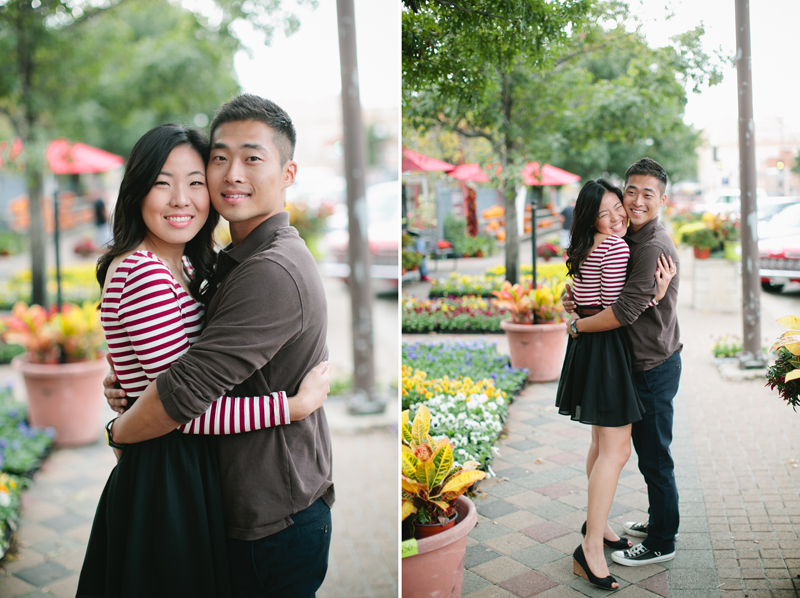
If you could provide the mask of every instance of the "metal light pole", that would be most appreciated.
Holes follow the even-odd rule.
[[[736,59],[737,67],[738,95],[741,208],[743,319],[743,349],[739,365],[744,368],[755,367],[762,367],[766,364],[761,352],[760,311],[760,289],[756,194],[755,141],[753,111],[749,4],[749,0],[735,0],[736,41],[737,47]]]
[[[361,115],[356,44],[354,7],[353,0],[337,0],[337,6],[343,115],[344,156],[349,226],[348,260],[350,268],[350,287],[352,311],[354,381],[354,393],[348,408],[352,414],[376,413],[385,410],[386,403],[379,398],[375,383],[375,372],[373,352],[372,298],[367,210],[365,194],[365,143]]]

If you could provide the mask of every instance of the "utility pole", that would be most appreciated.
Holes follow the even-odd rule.
[[[365,141],[361,116],[355,28],[355,14],[353,0],[337,0],[337,6],[343,115],[344,158],[349,226],[348,260],[350,269],[350,283],[353,341],[354,387],[349,406],[350,414],[378,413],[385,410],[386,402],[380,399],[375,384],[374,347],[372,316],[372,288],[370,276],[370,257],[368,239],[368,223],[365,193]]]
[[[742,284],[743,350],[740,359],[740,367],[745,368],[765,367],[766,363],[761,351],[760,312],[760,287],[757,218],[757,207],[755,155],[755,137],[753,116],[749,0],[735,0],[736,43],[737,47],[736,57],[738,90],[740,177],[742,257]]]

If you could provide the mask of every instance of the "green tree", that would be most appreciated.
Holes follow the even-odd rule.
[[[489,0],[476,0],[468,6],[442,0],[404,0],[402,28],[403,111],[411,126],[439,123],[469,138],[483,138],[491,144],[498,164],[503,167],[502,176],[496,180],[503,192],[506,222],[506,270],[508,279],[515,283],[519,276],[519,245],[515,199],[517,181],[521,167],[521,153],[524,148],[523,136],[518,126],[518,87],[523,73],[539,72],[550,65],[556,51],[568,38],[568,31],[580,29],[593,5],[593,0],[510,0],[500,3]]]
[[[522,51],[510,66],[496,63],[491,51],[471,55],[472,63],[480,72],[473,78],[466,77],[466,91],[453,84],[453,77],[444,74],[445,84],[433,79],[425,82],[418,76],[413,53],[403,50],[404,72],[417,87],[407,90],[404,82],[404,124],[406,134],[438,128],[452,130],[469,139],[485,139],[492,151],[485,161],[503,165],[505,175],[494,182],[504,187],[506,218],[506,269],[512,282],[518,279],[519,258],[515,201],[518,170],[530,160],[553,163],[588,178],[610,173],[622,174],[629,163],[647,154],[661,161],[674,177],[690,176],[695,170],[694,154],[699,134],[682,122],[687,88],[719,81],[719,61],[710,59],[700,48],[702,27],[678,36],[670,47],[650,49],[639,32],[613,25],[631,19],[624,4],[611,2],[584,5],[583,19],[575,17],[562,35],[532,51]],[[427,71],[429,79],[438,71]],[[512,4],[531,4],[524,0]]]
[[[167,121],[190,123],[197,113],[210,115],[215,107],[239,88],[232,76],[233,55],[241,45],[233,30],[235,21],[245,19],[263,33],[267,44],[278,27],[291,34],[300,25],[293,13],[282,9],[282,0],[215,0],[214,20],[190,12],[167,0],[111,0],[98,6],[94,2],[75,0],[8,0],[0,4],[0,113],[6,117],[16,135],[22,139],[25,149],[17,161],[26,174],[31,213],[32,298],[35,302],[46,303],[45,282],[44,226],[42,216],[42,182],[45,169],[44,150],[49,139],[63,134],[126,155],[135,140],[152,125]],[[298,0],[294,3],[316,5],[316,0]]]

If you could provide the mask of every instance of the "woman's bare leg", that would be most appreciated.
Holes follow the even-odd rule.
[[[591,480],[591,472],[599,454],[600,438],[599,434],[600,426],[592,426],[592,440],[587,454],[586,463],[586,468],[587,478]],[[612,541],[617,541],[620,539],[607,522],[603,537],[607,540]]]
[[[597,429],[598,441],[598,452],[591,469],[589,480],[587,519],[587,533],[583,543],[583,548],[589,567],[595,575],[602,578],[609,575],[608,568],[603,550],[603,536],[607,525],[607,520],[621,470],[630,456],[630,446],[631,424],[620,427],[605,427],[593,426],[593,435]]]

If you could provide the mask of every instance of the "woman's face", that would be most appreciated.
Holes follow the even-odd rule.
[[[201,157],[191,146],[181,145],[173,149],[162,168],[152,188],[143,201],[141,207],[143,219],[148,230],[147,237],[153,241],[173,245],[184,245],[200,231],[208,218],[210,203],[205,174],[205,166]]]
[[[607,192],[602,198],[595,224],[595,228],[600,234],[611,235],[622,237],[627,233],[627,216],[621,200],[617,195],[611,192]]]

